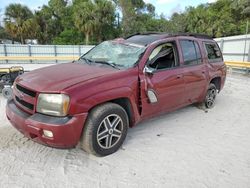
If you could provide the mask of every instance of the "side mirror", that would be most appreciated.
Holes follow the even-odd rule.
[[[142,72],[152,75],[154,73],[155,69],[151,68],[152,67],[145,66],[144,71]]]

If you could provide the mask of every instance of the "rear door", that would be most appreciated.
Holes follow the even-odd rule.
[[[219,90],[221,90],[224,85],[225,80],[226,76],[226,66],[223,60],[222,54],[217,43],[214,41],[203,41],[203,45],[205,53],[207,64],[207,68],[210,74],[211,79],[214,77],[221,77],[221,84]]]
[[[182,57],[182,62],[184,69],[184,73],[183,73],[185,85],[185,101],[188,103],[193,103],[199,101],[203,96],[206,91],[207,81],[207,72],[204,60],[202,57],[201,53],[201,49],[199,44],[198,41],[194,40],[184,39],[179,39],[180,47],[181,45]]]

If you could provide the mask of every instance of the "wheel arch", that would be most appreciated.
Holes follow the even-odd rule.
[[[80,102],[76,101],[78,105],[77,109],[80,110],[85,109],[84,111],[89,113],[96,107],[105,103],[111,102],[120,105],[126,112],[128,116],[129,120],[129,126],[132,127],[136,124],[135,123],[139,121],[140,117],[138,106],[138,100],[136,96],[136,94],[131,88],[127,87],[122,87],[120,88],[113,89],[111,90],[107,90],[92,96],[86,99],[79,101]]]
[[[129,98],[124,97],[122,98],[118,98],[107,102],[110,102],[120,105],[126,112],[128,116],[129,120],[129,127],[132,127],[133,126],[135,121],[134,118],[134,114],[132,108],[131,102]]]
[[[109,100],[103,101],[97,104],[96,104],[93,106],[88,110],[88,114],[95,108],[106,103],[112,103],[117,104],[123,108],[126,112],[128,116],[129,122],[129,127],[133,127],[135,123],[135,113],[132,107],[131,100],[127,97],[121,97],[117,98]]]
[[[220,76],[216,76],[218,77],[213,77],[215,78],[211,79],[210,83],[213,83],[216,87],[219,92],[221,89],[221,77]]]

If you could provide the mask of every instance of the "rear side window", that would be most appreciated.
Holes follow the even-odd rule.
[[[205,45],[206,52],[209,62],[215,62],[222,61],[222,55],[220,50],[217,44],[213,43],[204,43]]]
[[[184,61],[184,65],[193,65],[201,63],[201,54],[200,49],[197,42],[190,40],[181,40],[180,42],[182,50]]]

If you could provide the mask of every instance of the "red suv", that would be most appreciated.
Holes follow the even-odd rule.
[[[29,138],[43,144],[60,148],[68,148],[76,146],[80,140],[83,150],[98,156],[105,156],[117,151],[125,139],[128,127],[132,127],[140,121],[164,113],[195,103],[201,103],[207,108],[213,107],[215,102],[216,94],[223,88],[226,76],[226,68],[218,45],[212,38],[203,35],[189,34],[173,35],[161,33],[149,33],[145,34],[137,34],[124,39],[118,39],[101,43],[72,63],[62,64],[39,69],[19,76],[14,83],[13,98],[8,101],[6,109],[7,117],[13,126]]]

